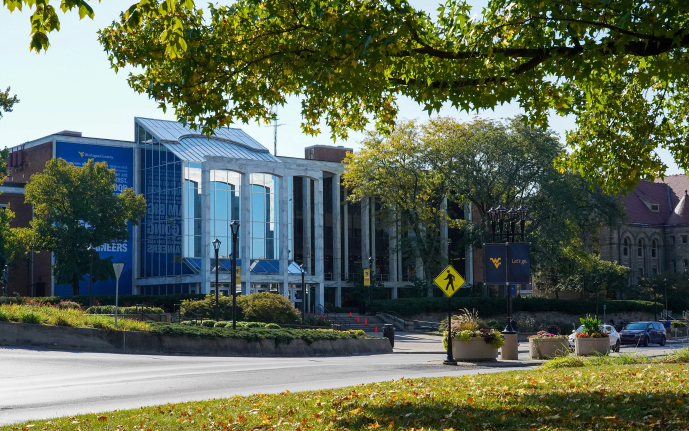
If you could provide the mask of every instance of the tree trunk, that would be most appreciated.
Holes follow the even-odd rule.
[[[72,278],[72,282],[73,294],[74,296],[78,296],[79,294],[79,277],[77,273],[75,273]]]

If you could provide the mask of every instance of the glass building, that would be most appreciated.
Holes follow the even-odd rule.
[[[64,131],[13,147],[9,175],[1,195],[18,212],[16,222],[28,226],[32,208],[20,208],[24,184],[54,156],[79,166],[90,159],[107,162],[117,175],[117,193],[130,186],[147,200],[147,212],[139,225],[131,228],[131,237],[123,243],[101,245],[95,249],[102,256],[112,256],[114,262],[125,262],[125,271],[120,281],[120,294],[215,293],[230,295],[232,239],[230,223],[239,222],[237,263],[241,274],[240,292],[246,294],[266,291],[287,295],[297,307],[302,301],[302,266],[307,290],[309,309],[317,311],[324,305],[356,305],[358,299],[351,288],[364,268],[371,268],[391,299],[404,295],[413,278],[424,276],[421,260],[405,254],[402,244],[411,234],[381,221],[381,205],[368,199],[353,203],[347,202],[347,191],[340,182],[345,168],[342,162],[350,148],[322,145],[305,148],[305,158],[278,157],[240,129],[221,128],[208,138],[177,122],[135,118],[135,142],[82,137],[80,132]],[[57,285],[50,274],[54,259],[49,253],[39,253],[24,269],[13,272],[13,284],[31,294],[71,295],[72,287]],[[450,260],[468,282],[474,282],[472,250],[454,250]],[[94,282],[94,294],[115,294],[115,280]],[[450,207],[454,218],[464,218],[464,208]],[[445,239],[454,239],[455,232],[445,226],[441,232]],[[220,241],[216,286],[215,238]],[[88,289],[88,280],[81,280],[82,289]]]

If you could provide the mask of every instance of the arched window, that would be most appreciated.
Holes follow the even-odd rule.
[[[644,243],[643,239],[639,239],[638,242],[637,256],[639,257],[643,257],[643,253]]]
[[[651,256],[652,258],[656,258],[657,256],[657,241],[654,239],[652,242],[651,252]]]
[[[623,245],[623,256],[628,256],[629,254],[629,240],[628,238],[624,238]]]

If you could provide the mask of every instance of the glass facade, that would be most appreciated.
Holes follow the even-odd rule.
[[[279,273],[280,242],[279,237],[279,177],[270,174],[252,173],[250,177],[250,237],[251,271],[261,273]]]
[[[240,220],[241,203],[240,194],[241,179],[242,175],[237,172],[229,170],[211,170],[210,175],[210,233],[211,241],[216,238],[221,241],[219,252],[220,258],[229,258],[232,252],[231,238],[232,239],[230,224],[233,220]],[[214,252],[212,244],[210,251],[212,256]],[[239,248],[241,251],[241,238]]]

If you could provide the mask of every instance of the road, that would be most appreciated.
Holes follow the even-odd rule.
[[[0,426],[30,420],[82,413],[92,413],[117,409],[135,408],[146,405],[243,395],[339,387],[409,377],[456,375],[505,371],[511,368],[465,367],[447,367],[429,363],[443,358],[437,354],[396,354],[346,357],[300,358],[230,358],[177,356],[129,355],[70,352],[12,348],[0,348]]]

